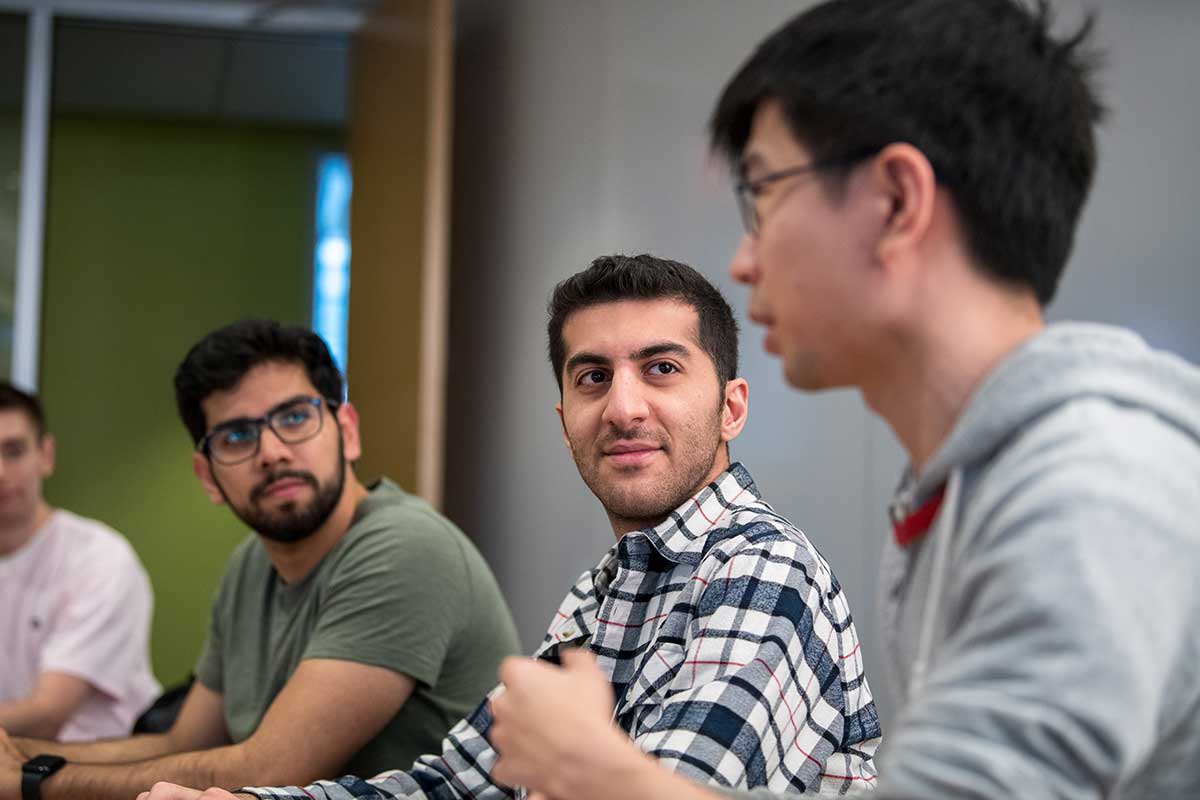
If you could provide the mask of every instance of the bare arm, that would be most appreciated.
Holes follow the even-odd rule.
[[[12,735],[54,739],[67,721],[78,709],[94,689],[87,681],[77,676],[59,672],[43,672],[39,676],[32,692],[29,696],[20,700],[0,704],[0,726]]]
[[[229,742],[223,717],[222,696],[197,682],[190,689],[176,721],[168,733],[144,735],[85,743],[61,743],[32,739],[15,739],[17,747],[30,757],[39,753],[52,753],[62,755],[71,762],[86,764],[107,764],[140,761],[174,753],[215,747]]]
[[[166,781],[187,786],[237,786],[258,783],[305,783],[338,770],[389,722],[411,694],[415,681],[388,669],[339,660],[315,659],[303,661],[266,713],[254,735],[240,743],[117,765],[69,764],[43,786],[42,797],[48,800],[129,800],[159,782]]]

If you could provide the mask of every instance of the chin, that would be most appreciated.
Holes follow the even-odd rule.
[[[803,390],[808,390],[813,388],[813,377],[810,370],[804,368],[785,357],[782,360],[782,370],[785,381],[793,388]]]
[[[786,382],[795,389],[808,392],[813,392],[833,388],[833,385],[812,362],[799,362],[795,360],[789,360],[785,358],[783,362],[783,371]]]
[[[671,506],[664,509],[664,498],[653,492],[624,492],[616,487],[606,487],[604,494],[596,494],[607,512],[630,519],[642,519],[659,516],[663,516],[673,510],[675,506]]]

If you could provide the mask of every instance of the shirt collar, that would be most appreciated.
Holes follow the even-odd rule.
[[[680,505],[659,525],[625,534],[618,544],[618,556],[627,559],[648,556],[647,547],[651,547],[669,561],[682,564],[698,564],[708,547],[711,532],[728,527],[731,510],[761,499],[758,490],[748,470],[740,463],[734,463],[719,475],[716,479]]]

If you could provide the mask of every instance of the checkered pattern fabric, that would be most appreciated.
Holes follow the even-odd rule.
[[[724,786],[834,795],[874,784],[873,755],[881,733],[848,604],[829,566],[801,532],[762,501],[748,472],[737,463],[658,526],[624,535],[594,569],[583,574],[563,601],[536,656],[554,661],[562,647],[588,646],[612,681],[617,701],[614,718],[640,747],[670,768],[703,782]],[[241,789],[261,798],[312,798],[316,800],[348,800],[352,798],[512,798],[514,791],[491,781],[490,772],[497,755],[486,739],[491,721],[486,701],[449,732],[440,754],[421,757],[409,771],[391,771],[366,780],[351,776],[299,787]]]

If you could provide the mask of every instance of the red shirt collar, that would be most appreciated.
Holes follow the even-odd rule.
[[[914,541],[918,539],[928,531],[941,506],[945,491],[944,485],[920,506],[900,518],[893,518],[892,522],[894,535],[899,546],[906,547]]]

